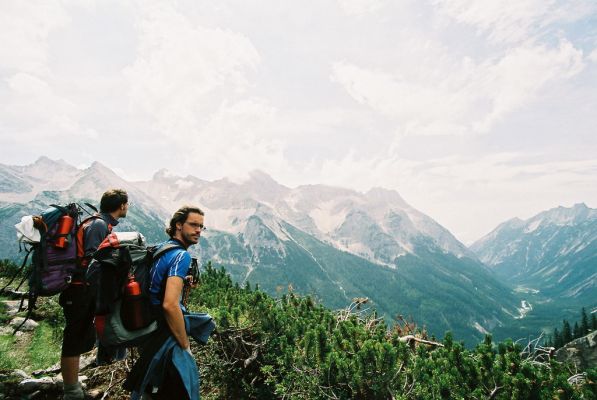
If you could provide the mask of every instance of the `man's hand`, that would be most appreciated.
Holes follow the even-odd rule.
[[[197,287],[198,283],[199,282],[195,281],[193,276],[191,275],[187,275],[185,279],[185,280],[190,287],[194,289],[195,288]]]

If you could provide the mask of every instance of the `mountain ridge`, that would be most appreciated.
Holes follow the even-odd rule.
[[[407,204],[397,191],[377,188],[364,192],[324,185],[306,185],[290,188],[280,184],[261,171],[252,171],[246,180],[239,182],[223,179],[208,181],[189,175],[179,176],[160,168],[150,180],[127,182],[103,164],[97,162],[84,169],[70,169],[71,186],[60,191],[57,184],[34,185],[19,196],[29,200],[19,203],[10,200],[11,192],[0,193],[0,214],[7,225],[0,225],[0,240],[14,244],[0,250],[0,256],[16,253],[12,225],[24,214],[38,212],[49,204],[77,200],[96,202],[103,191],[111,187],[121,187],[127,190],[134,205],[117,229],[122,230],[140,230],[152,244],[164,239],[163,229],[172,212],[183,204],[195,204],[205,210],[207,229],[200,242],[200,250],[193,248],[192,252],[204,262],[212,260],[225,268],[238,283],[257,283],[271,294],[280,293],[281,288],[294,287],[297,291],[318,297],[328,305],[341,309],[354,297],[369,297],[373,305],[390,321],[398,314],[414,316],[438,335],[449,329],[465,338],[477,340],[494,329],[506,327],[526,312],[519,296],[493,276],[493,272],[447,230],[431,218]],[[0,169],[28,182],[34,178],[9,166],[0,165]]]
[[[584,300],[595,302],[597,290],[597,251],[597,209],[591,209],[582,202],[568,208],[560,206],[542,212],[525,220],[513,219],[501,224],[493,231],[473,244],[471,248],[484,263],[505,279],[515,285],[542,292],[551,297],[560,296],[570,299],[578,299],[581,305]]]

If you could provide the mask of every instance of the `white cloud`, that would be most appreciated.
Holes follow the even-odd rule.
[[[52,31],[68,24],[70,20],[60,1],[28,1],[8,0],[2,2],[0,14],[0,71],[4,70],[12,73],[19,71],[41,75],[47,75],[48,48],[47,39]]]
[[[575,200],[597,199],[593,158],[597,144],[593,131],[597,88],[594,76],[597,55],[594,24],[597,2],[590,0],[507,0],[503,1],[441,0],[426,1],[342,0],[321,3],[237,2],[222,1],[213,3],[142,1],[125,2],[67,1],[22,2],[7,0],[0,3],[0,142],[4,163],[24,164],[43,154],[79,165],[97,160],[129,176],[148,178],[159,168],[170,167],[176,175],[191,174],[207,180],[227,176],[238,179],[255,169],[262,169],[284,184],[324,183],[362,189],[378,186],[395,188],[414,206],[431,215],[467,241],[476,238],[504,220]],[[117,144],[107,155],[103,146],[89,145],[89,136]],[[55,135],[66,138],[77,154],[59,145]]]
[[[32,141],[69,135],[91,137],[96,137],[96,132],[91,129],[82,127],[77,120],[76,116],[79,110],[75,103],[57,94],[49,83],[37,77],[26,73],[18,73],[6,80],[7,85],[10,91],[8,103],[0,112],[3,119],[16,129],[14,140],[23,140]]]
[[[380,10],[384,4],[384,0],[337,0],[342,10],[347,14],[352,16],[356,16],[365,14],[374,13]]]
[[[194,135],[187,135],[187,149],[192,151],[187,153],[188,163],[206,171],[212,176],[227,176],[234,179],[244,178],[252,169],[260,169],[266,171],[280,171],[285,169],[287,164],[283,155],[284,145],[278,138],[276,109],[256,97],[231,104],[223,103],[217,111],[211,115],[210,120]]]
[[[568,22],[578,20],[594,13],[597,8],[595,2],[588,0],[575,0],[563,2],[555,0],[504,0],[500,1],[484,0],[436,0],[432,3],[437,6],[439,11],[458,22],[474,26],[479,33],[486,34],[490,41],[497,43],[513,43],[526,41],[530,38],[542,33],[548,28],[559,22]]]
[[[202,27],[192,21],[180,11],[165,3],[156,3],[143,8],[137,26],[139,36],[136,61],[123,72],[130,83],[130,103],[132,111],[157,121],[156,131],[183,139],[190,132],[196,132],[209,118],[209,114],[217,109],[221,103],[229,98],[235,99],[246,90],[248,83],[245,74],[256,67],[259,62],[259,56],[256,50],[246,37],[228,30]]]
[[[560,205],[568,205],[597,198],[594,172],[597,168],[597,160],[591,159],[553,161],[535,161],[539,154],[498,153],[477,158],[454,156],[422,161],[415,161],[395,156],[381,156],[375,159],[358,157],[353,153],[340,160],[328,160],[323,164],[318,181],[333,185],[356,188],[364,192],[373,187],[380,186],[397,190],[408,203],[426,213],[445,226],[461,240],[469,244],[487,233],[503,221],[515,217],[527,218],[541,211]]]
[[[403,134],[426,135],[485,133],[491,129],[494,123],[510,113],[527,105],[547,85],[573,77],[583,69],[582,52],[563,39],[556,49],[528,43],[509,50],[502,57],[477,63],[467,57],[459,63],[452,61],[443,54],[432,54],[422,60],[418,70],[407,71],[407,75],[390,73],[368,69],[344,62],[338,62],[333,65],[332,80],[342,85],[355,100],[387,116],[394,118]]]

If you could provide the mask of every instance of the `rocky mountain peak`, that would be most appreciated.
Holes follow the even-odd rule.
[[[364,194],[372,201],[385,203],[392,206],[404,207],[408,207],[408,205],[400,195],[397,191],[383,188],[379,187],[374,187]]]
[[[173,179],[177,178],[177,176],[166,168],[162,168],[157,171],[153,176],[153,180],[158,181],[164,181]]]

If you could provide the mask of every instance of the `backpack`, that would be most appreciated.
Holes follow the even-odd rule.
[[[149,290],[151,279],[151,270],[154,262],[167,252],[176,248],[184,248],[176,244],[164,244],[158,251],[157,246],[146,246],[143,235],[136,232],[119,232],[109,234],[100,245],[95,253],[87,270],[86,279],[96,297],[95,314],[95,324],[97,336],[101,343],[106,346],[136,346],[142,343],[158,326],[153,314]]]
[[[20,246],[24,246],[26,251],[25,257],[21,266],[9,281],[0,291],[4,292],[26,266],[31,254],[31,265],[15,290],[16,292],[28,278],[29,288],[26,297],[28,301],[26,317],[13,333],[17,332],[30,317],[35,307],[38,296],[52,296],[62,292],[69,286],[74,279],[81,279],[84,275],[81,270],[84,253],[83,240],[84,228],[93,220],[101,217],[97,214],[92,214],[80,205],[76,203],[71,203],[64,206],[53,204],[40,215],[23,217],[21,223],[15,225]],[[87,212],[90,216],[81,222],[83,211]],[[26,296],[22,295],[19,310],[21,310]],[[96,212],[96,208],[90,204],[83,203]],[[110,231],[112,226],[108,225]]]

